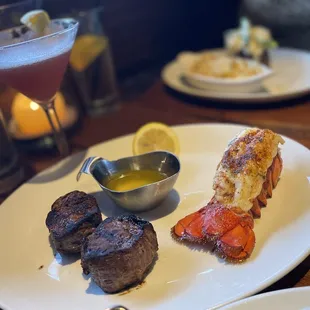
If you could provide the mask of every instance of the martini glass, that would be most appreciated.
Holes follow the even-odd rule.
[[[69,153],[69,146],[55,109],[54,98],[65,72],[69,59],[70,54],[76,35],[78,27],[78,22],[70,18],[52,20],[42,36],[40,36],[23,25],[0,32],[0,81],[9,86],[14,88],[28,97],[42,107],[45,112],[54,134],[56,144],[61,156],[67,156]]]

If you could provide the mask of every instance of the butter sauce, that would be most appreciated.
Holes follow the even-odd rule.
[[[160,181],[168,177],[167,175],[161,172],[154,170],[133,170],[129,171],[126,171],[118,173],[112,176],[110,180],[103,185],[107,188],[114,191],[127,191],[131,190],[153,183]]]

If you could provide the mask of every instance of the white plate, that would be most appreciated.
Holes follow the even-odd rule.
[[[280,101],[286,99],[290,99],[304,95],[310,92],[310,53],[305,51],[285,48],[279,48],[271,51],[271,59],[273,75],[264,80],[263,84],[266,91],[251,93],[230,93],[210,91],[203,89],[196,88],[186,83],[182,75],[182,69],[179,63],[175,60],[166,65],[162,72],[162,79],[167,85],[173,89],[186,94],[208,99],[223,101],[246,102],[253,103],[264,103]],[[223,52],[223,49],[213,51]]]
[[[262,310],[260,309],[269,310],[279,309],[284,310],[310,310],[310,287],[304,287],[300,288],[287,289],[268,293],[262,294],[239,301],[225,307],[221,308],[221,310],[249,310],[247,309],[256,310]]]
[[[106,295],[88,279],[83,278],[79,260],[70,264],[67,258],[61,266],[59,254],[54,258],[48,240],[48,231],[45,225],[45,219],[51,205],[56,198],[74,189],[94,192],[100,203],[101,209],[106,216],[120,214],[121,210],[113,206],[90,176],[84,176],[78,184],[75,179],[81,163],[85,157],[99,155],[111,160],[131,155],[132,136],[127,136],[92,147],[86,153],[78,154],[42,173],[21,187],[0,206],[0,304],[11,310],[57,309],[62,310],[72,309],[79,310],[102,310],[114,304],[122,304],[133,310],[207,309],[226,304],[257,292],[271,284],[286,274],[310,254],[310,193],[308,176],[310,176],[310,151],[301,145],[287,138],[283,149],[284,171],[280,182],[266,208],[262,209],[262,218],[255,221],[256,247],[250,259],[240,266],[225,263],[208,252],[194,251],[173,241],[170,235],[170,228],[182,217],[204,205],[212,196],[212,180],[218,163],[229,140],[244,128],[240,126],[219,125],[196,125],[175,127],[181,143],[181,159],[182,170],[173,191],[167,201],[151,212],[140,215],[151,221],[158,235],[159,247],[159,258],[143,286],[124,295]]]

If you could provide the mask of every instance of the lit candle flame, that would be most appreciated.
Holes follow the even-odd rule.
[[[32,101],[31,100],[30,105],[31,110],[35,111],[39,109],[40,108],[38,104]]]

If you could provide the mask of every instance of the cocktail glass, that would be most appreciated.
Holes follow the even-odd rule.
[[[0,32],[0,81],[9,86],[14,88],[33,100],[43,108],[49,121],[55,137],[55,141],[61,156],[67,156],[69,153],[69,146],[65,135],[55,109],[54,98],[65,72],[69,59],[70,54],[76,35],[78,27],[78,22],[72,18],[53,19],[43,35],[39,35],[24,26],[17,27]]]

